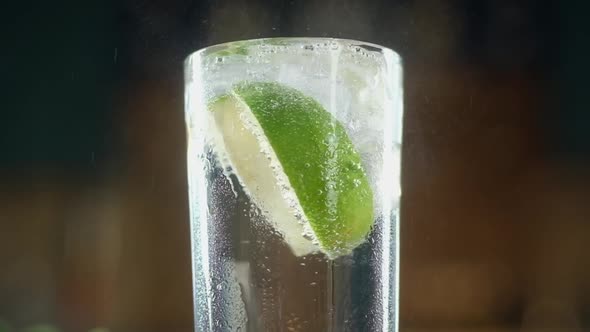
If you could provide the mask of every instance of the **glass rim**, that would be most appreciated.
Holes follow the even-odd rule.
[[[248,45],[265,44],[277,44],[278,41],[285,41],[286,43],[293,44],[297,42],[328,42],[333,41],[350,45],[362,47],[366,50],[372,52],[379,52],[391,55],[399,61],[401,61],[401,57],[397,52],[390,48],[374,43],[352,39],[345,38],[323,37],[263,37],[259,38],[237,40],[214,44],[201,48],[188,54],[184,59],[185,64],[191,59],[206,55],[212,51],[218,50],[220,51],[234,44],[243,43]]]

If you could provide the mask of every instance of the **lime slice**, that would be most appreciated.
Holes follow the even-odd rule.
[[[373,225],[373,195],[359,155],[341,124],[315,100],[292,88],[276,83],[258,83],[238,83],[230,93],[213,101],[210,105],[216,149],[221,159],[231,167],[247,193],[281,234],[296,255],[303,255],[320,250],[331,258],[348,254],[365,240]]]

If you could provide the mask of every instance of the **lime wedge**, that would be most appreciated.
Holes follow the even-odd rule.
[[[294,253],[299,256],[320,250],[331,258],[348,254],[365,240],[373,225],[373,195],[359,155],[341,124],[315,100],[292,88],[276,83],[245,83],[235,85],[231,92],[210,103],[215,147],[221,159],[231,167],[247,193],[281,234]]]

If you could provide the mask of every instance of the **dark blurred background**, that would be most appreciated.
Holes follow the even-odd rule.
[[[2,10],[0,132],[0,332],[36,327],[83,332],[95,327],[124,332],[192,331],[192,310],[183,110],[182,61],[189,53],[204,46],[232,40],[276,36],[328,36],[366,40],[393,48],[403,56],[405,68],[405,118],[404,122],[401,291],[401,331],[533,331],[547,327],[562,331],[590,331],[590,188],[590,127],[588,13],[583,1],[357,0],[264,0],[72,1],[5,2]]]

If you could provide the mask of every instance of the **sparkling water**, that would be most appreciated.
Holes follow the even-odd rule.
[[[402,96],[400,58],[393,52],[376,45],[346,40],[314,38],[282,38],[236,42],[211,47],[195,53],[186,60],[186,116],[188,132],[188,161],[194,282],[195,317],[196,331],[397,331],[398,235],[398,223]],[[320,250],[311,227],[295,208],[290,213],[276,213],[278,204],[260,205],[232,168],[227,155],[218,147],[218,132],[206,107],[210,101],[229,92],[234,85],[244,81],[277,82],[296,89],[315,99],[342,124],[359,154],[373,193],[375,223],[367,239],[350,254],[342,257],[329,257]],[[283,191],[274,195],[278,200],[295,195],[288,186],[277,186]],[[301,235],[301,240],[291,240],[287,237],[294,232]],[[268,153],[263,149],[251,153]],[[270,176],[268,181],[278,181]]]

